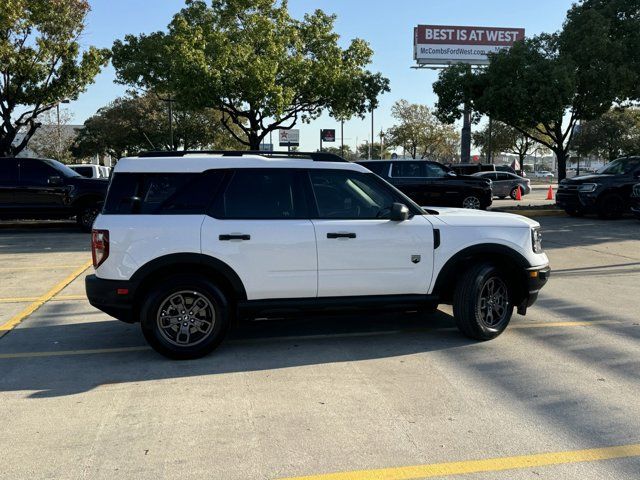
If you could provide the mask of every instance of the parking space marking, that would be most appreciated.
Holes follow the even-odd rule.
[[[8,297],[6,298],[0,298],[0,304],[5,303],[22,303],[36,301],[40,297]],[[85,300],[87,299],[86,295],[58,295],[51,298],[50,301],[68,301]]]
[[[70,350],[62,351],[51,351],[15,353],[10,353],[0,354],[0,359],[34,358],[43,357],[68,356],[79,355],[101,354],[104,353],[123,353],[150,350],[150,347],[146,346],[135,346],[131,347],[124,347],[101,349]]]
[[[91,260],[83,264],[68,276],[59,282],[46,293],[39,297],[23,310],[14,316],[1,326],[0,324],[0,339],[11,330],[62,290],[79,276],[93,264]]]
[[[421,465],[402,467],[343,472],[315,475],[283,478],[279,480],[411,480],[438,477],[445,477],[477,473],[491,472],[576,463],[589,462],[625,458],[640,456],[640,444],[632,444],[600,448],[557,452],[509,457]]]
[[[307,335],[279,336],[259,338],[242,338],[230,339],[226,343],[235,345],[252,344],[267,342],[290,341],[319,340],[360,337],[394,335],[421,332],[436,332],[457,331],[456,327],[444,327],[440,328],[428,328],[363,332],[354,332],[330,334]],[[85,349],[58,351],[21,352],[0,354],[0,359],[30,358],[96,354],[122,353],[149,350],[149,346],[134,346],[132,347],[120,347],[96,349]],[[509,328],[523,328],[554,327],[559,328],[566,327],[587,326],[595,324],[616,323],[612,321],[595,321],[591,322],[555,322],[514,325]]]

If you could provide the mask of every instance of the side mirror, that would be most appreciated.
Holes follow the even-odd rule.
[[[48,184],[52,186],[60,186],[64,184],[63,178],[61,176],[55,175],[54,176],[50,176],[48,179]]]
[[[458,175],[454,172],[456,171],[451,171],[453,170],[447,172],[448,177],[449,176],[451,176],[454,177]]]
[[[392,208],[391,206],[390,220],[395,221],[406,221],[409,217],[409,210],[407,206],[401,203],[393,203]]]

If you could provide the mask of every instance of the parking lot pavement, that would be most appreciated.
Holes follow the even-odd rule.
[[[502,199],[495,197],[493,198],[493,202],[490,208],[495,209],[520,206],[521,207],[535,206],[554,205],[555,203],[555,196],[557,189],[557,185],[552,185],[553,191],[553,200],[547,200],[547,196],[549,184],[543,184],[541,185],[531,185],[531,193],[524,195],[520,201],[513,200],[509,197]]]
[[[214,355],[195,361],[176,362],[164,359],[146,347],[137,325],[125,325],[90,307],[81,297],[84,273],[0,339],[0,448],[4,454],[0,478],[165,478],[276,479],[308,475],[312,480],[438,478],[500,479],[633,479],[640,470],[640,322],[637,299],[640,295],[640,223],[631,219],[612,222],[558,217],[539,219],[545,229],[545,243],[554,271],[539,300],[526,317],[516,316],[507,332],[492,342],[475,343],[458,335],[447,306],[431,317],[410,313],[255,323],[236,332]],[[88,260],[88,235],[71,230],[0,231],[0,266],[6,268],[0,288],[0,323],[30,302],[4,302],[16,296],[38,298]]]

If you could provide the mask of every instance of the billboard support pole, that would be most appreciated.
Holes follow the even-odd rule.
[[[374,136],[374,109],[372,105],[371,112],[371,137],[370,150],[369,159],[372,159],[373,154]]]
[[[461,163],[470,163],[471,139],[471,110],[468,102],[465,102],[463,113],[463,125],[461,133]]]
[[[322,129],[320,129],[320,152],[322,152],[323,145],[322,142],[323,138],[322,140]]]
[[[341,155],[344,159],[344,120],[341,120]]]
[[[492,119],[490,115],[489,114],[488,125],[488,146],[487,163],[493,164],[494,162],[493,154],[492,149],[493,145],[492,144]]]

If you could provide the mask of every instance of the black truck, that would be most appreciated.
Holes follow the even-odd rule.
[[[0,219],[58,219],[75,217],[78,224],[84,231],[90,231],[94,220],[100,210],[105,197],[108,185],[108,179],[90,179],[82,176],[58,161],[48,159],[0,157]]]
[[[491,181],[482,177],[474,176],[459,175],[447,167],[437,162],[422,160],[371,160],[357,162],[389,182],[421,206],[443,206],[479,209],[485,209],[492,204],[492,194]]]
[[[562,180],[559,185],[556,197],[556,202],[558,206],[566,211],[570,216],[579,216],[589,213],[596,213],[599,217],[608,219],[617,218],[630,211],[632,203],[632,187],[640,181],[640,157],[623,157],[615,160],[607,164],[596,173]]]

